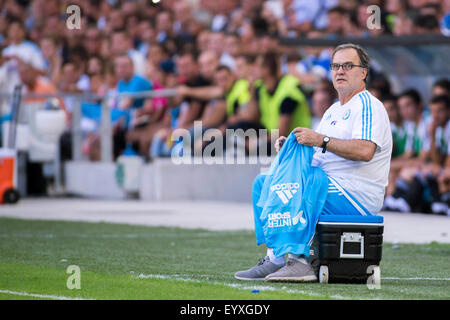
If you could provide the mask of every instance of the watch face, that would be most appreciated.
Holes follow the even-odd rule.
[[[329,142],[330,138],[328,137],[326,137],[322,140],[325,142]]]

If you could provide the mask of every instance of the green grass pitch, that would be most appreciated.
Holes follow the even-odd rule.
[[[259,257],[264,256],[266,248],[256,247],[253,231],[222,231],[192,230],[176,228],[135,226],[119,224],[25,220],[0,218],[0,299],[171,299],[197,299],[201,300],[232,299],[240,300],[255,299],[450,299],[450,245],[433,243],[425,245],[402,244],[397,248],[389,243],[384,243],[381,267],[382,282],[380,290],[370,290],[365,284],[322,284],[316,283],[302,284],[286,283],[246,282],[235,280],[233,276],[234,272],[254,265]],[[67,283],[72,274],[66,272],[69,265],[77,265],[80,269],[80,289],[68,289]]]

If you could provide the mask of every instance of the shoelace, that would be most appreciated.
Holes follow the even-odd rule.
[[[289,266],[293,265],[295,262],[296,261],[292,259],[288,259],[286,265]]]
[[[264,263],[266,259],[264,258],[259,258],[258,261],[257,265],[259,266],[260,265],[264,264]]]

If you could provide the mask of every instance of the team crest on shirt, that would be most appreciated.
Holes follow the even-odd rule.
[[[346,114],[344,114],[342,119],[345,120],[346,120],[350,117],[351,111],[350,109],[347,109],[345,113]]]

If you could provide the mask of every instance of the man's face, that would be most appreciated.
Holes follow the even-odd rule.
[[[162,12],[158,14],[156,18],[156,26],[157,30],[161,32],[161,31],[166,32],[170,32],[172,27],[172,23],[171,18],[168,12]]]
[[[419,108],[412,98],[408,96],[403,96],[398,99],[398,105],[401,116],[404,120],[415,121],[416,118],[419,111]]]
[[[126,53],[129,48],[129,39],[122,33],[114,33],[111,39],[111,47],[113,54],[121,54]]]
[[[396,123],[398,119],[398,111],[395,100],[386,100],[382,102],[386,110],[390,121]]]
[[[210,34],[209,39],[208,48],[213,51],[217,52],[218,54],[222,54],[224,49],[225,39],[224,34],[220,32],[214,32]]]
[[[21,43],[25,38],[25,33],[23,28],[19,23],[15,22],[11,24],[10,25],[8,31],[8,37],[11,42],[16,43]]]
[[[216,84],[221,88],[226,91],[229,91],[233,82],[232,75],[229,71],[225,69],[221,69],[221,70],[217,72],[215,76]]]
[[[40,45],[41,50],[43,55],[46,59],[50,59],[52,57],[56,54],[56,49],[55,45],[53,41],[47,38],[45,38],[41,40]]]
[[[98,29],[94,28],[91,28],[87,30],[85,37],[85,46],[88,52],[92,54],[95,54],[99,52],[101,44],[100,37],[100,33]]]
[[[230,36],[226,37],[225,45],[225,49],[230,55],[235,56],[240,53],[240,45],[239,38],[235,36]]]
[[[128,57],[122,56],[120,56],[116,58],[115,63],[115,68],[116,76],[120,79],[128,80],[132,78],[134,70],[133,69],[133,65],[131,59]]]
[[[343,17],[340,13],[336,12],[330,12],[328,16],[329,25],[328,26],[328,31],[331,33],[339,34],[340,33],[342,29],[342,25]]]
[[[322,88],[318,87],[314,92],[312,99],[313,105],[313,111],[315,115],[316,116],[320,118],[322,117],[325,112],[333,103],[333,102],[327,90]]]
[[[66,82],[71,84],[75,84],[76,83],[78,79],[78,74],[75,65],[71,63],[68,63],[63,67],[62,72],[62,79]]]
[[[337,70],[332,70],[332,78],[334,87],[337,91],[342,90],[355,90],[361,87],[364,87],[364,80],[367,74],[367,69],[359,67],[354,67],[347,71],[343,70],[342,66]],[[356,50],[351,48],[340,50],[335,53],[332,63],[342,64],[347,63],[351,63],[355,65],[361,65],[359,57]]]
[[[213,52],[204,52],[199,58],[199,62],[200,72],[204,78],[211,80],[214,78],[215,72],[219,63],[217,55]]]
[[[37,76],[35,70],[31,67],[28,65],[24,63],[19,63],[19,65],[18,70],[21,81],[25,86],[29,87],[33,87],[36,81]]]
[[[186,79],[190,79],[194,78],[197,73],[196,64],[192,56],[187,54],[179,57],[176,62],[178,74],[181,76],[185,77]]]
[[[235,61],[235,73],[238,79],[245,78],[248,76],[250,65],[249,65],[244,57],[237,57]]]
[[[445,127],[446,124],[449,118],[449,113],[444,103],[432,103],[430,106],[430,110],[433,120],[438,126]]]
[[[87,69],[87,73],[88,75],[92,75],[101,74],[102,70],[102,65],[100,60],[96,57],[93,57],[88,60]]]

